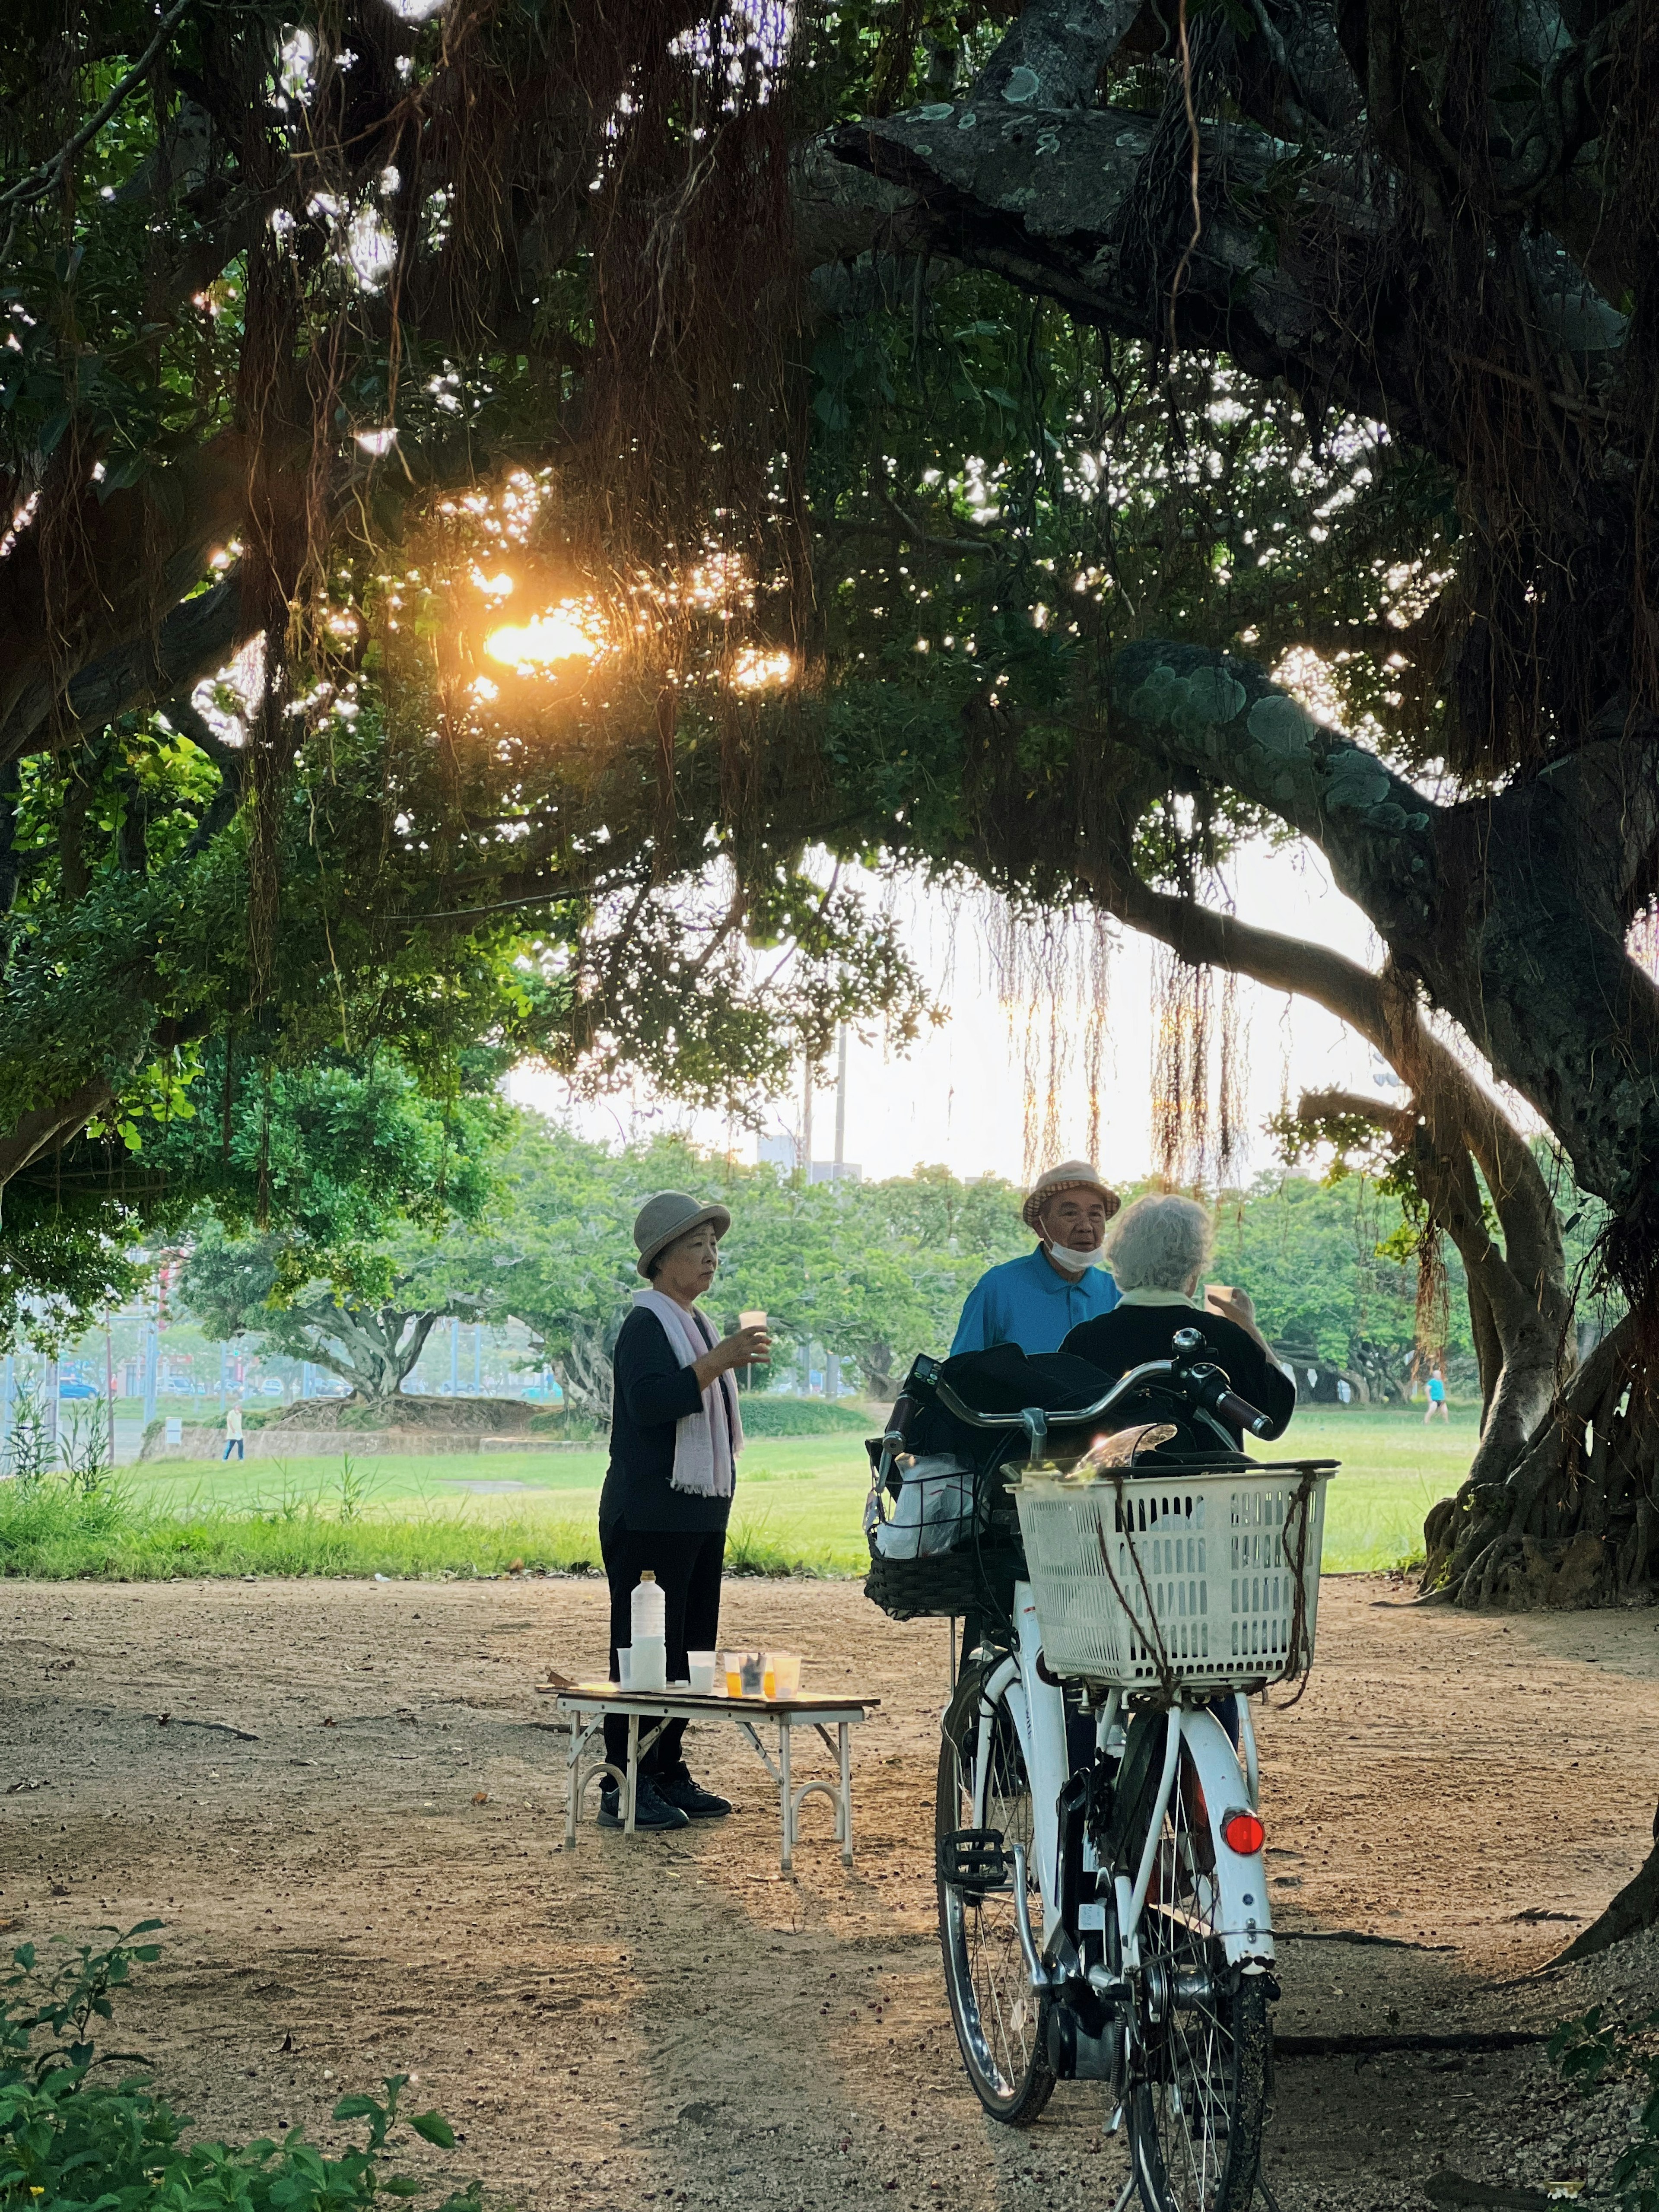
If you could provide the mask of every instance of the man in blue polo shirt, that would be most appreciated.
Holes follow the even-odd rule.
[[[1089,1163],[1073,1161],[1048,1170],[1040,1177],[1023,1205],[1023,1218],[1042,1240],[1032,1255],[992,1267],[979,1279],[967,1298],[951,1348],[952,1356],[1012,1343],[1029,1355],[1056,1352],[1072,1328],[1113,1310],[1119,1300],[1118,1286],[1100,1264],[1105,1224],[1120,1208],[1121,1200]]]

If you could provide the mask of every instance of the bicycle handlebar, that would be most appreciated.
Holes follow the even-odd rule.
[[[943,1379],[933,1378],[937,1398],[948,1413],[968,1425],[986,1430],[1024,1429],[1036,1448],[1050,1426],[1085,1425],[1098,1420],[1139,1390],[1152,1385],[1170,1387],[1190,1404],[1211,1413],[1262,1439],[1273,1429],[1273,1419],[1232,1391],[1224,1370],[1195,1357],[1206,1348],[1200,1331],[1183,1328],[1174,1338],[1175,1359],[1142,1364],[1122,1376],[1091,1407],[1049,1412],[1030,1407],[1012,1414],[984,1414],[968,1406]]]

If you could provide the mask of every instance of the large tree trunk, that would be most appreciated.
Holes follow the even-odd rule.
[[[605,1331],[589,1323],[577,1323],[571,1328],[569,1349],[553,1364],[568,1403],[580,1417],[593,1421],[600,1429],[608,1430],[611,1419],[614,1379]]]
[[[1549,1415],[1505,1462],[1479,1462],[1455,1497],[1435,1507],[1425,1524],[1428,1561],[1424,1586],[1476,1606],[1579,1606],[1652,1599],[1659,1576],[1659,1514],[1652,1502],[1659,1445],[1650,1364],[1633,1313],[1608,1334],[1553,1401]]]
[[[301,1356],[341,1377],[365,1403],[381,1405],[400,1395],[404,1381],[417,1363],[432,1329],[441,1316],[438,1311],[413,1312],[395,1307],[344,1307],[330,1304],[309,1315],[310,1329],[301,1340]]]

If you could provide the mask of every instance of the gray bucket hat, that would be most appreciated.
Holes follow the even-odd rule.
[[[730,1230],[732,1217],[727,1208],[717,1203],[702,1203],[687,1194],[669,1191],[654,1194],[642,1206],[635,1222],[633,1234],[638,1251],[637,1273],[647,1277],[651,1261],[669,1244],[706,1223],[713,1223],[717,1240]]]

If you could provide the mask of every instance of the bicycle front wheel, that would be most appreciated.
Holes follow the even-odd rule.
[[[945,1719],[938,1782],[935,1835],[940,1846],[963,1830],[990,1831],[1000,1838],[1009,1871],[1000,1887],[946,1879],[947,1849],[939,1850],[939,1914],[946,1987],[955,2030],[970,2082],[988,2113],[1005,2124],[1029,2126],[1048,2102],[1055,2078],[1048,2058],[1047,1997],[1033,1991],[1018,1931],[1012,1887],[1012,1848],[1022,1844],[1027,1855],[1028,1900],[1032,1923],[1041,1928],[1042,1911],[1035,1864],[1031,1788],[1017,1731],[1003,1693],[987,1705],[981,1698],[982,1673],[965,1674]]]
[[[1217,1899],[1212,1839],[1195,1772],[1183,1751],[1173,1800],[1163,1823],[1154,1875],[1141,1924],[1136,2045],[1127,2111],[1133,2169],[1146,2212],[1248,2212],[1256,2181],[1271,2089],[1271,2035],[1266,1979],[1231,1968],[1213,1927]]]

